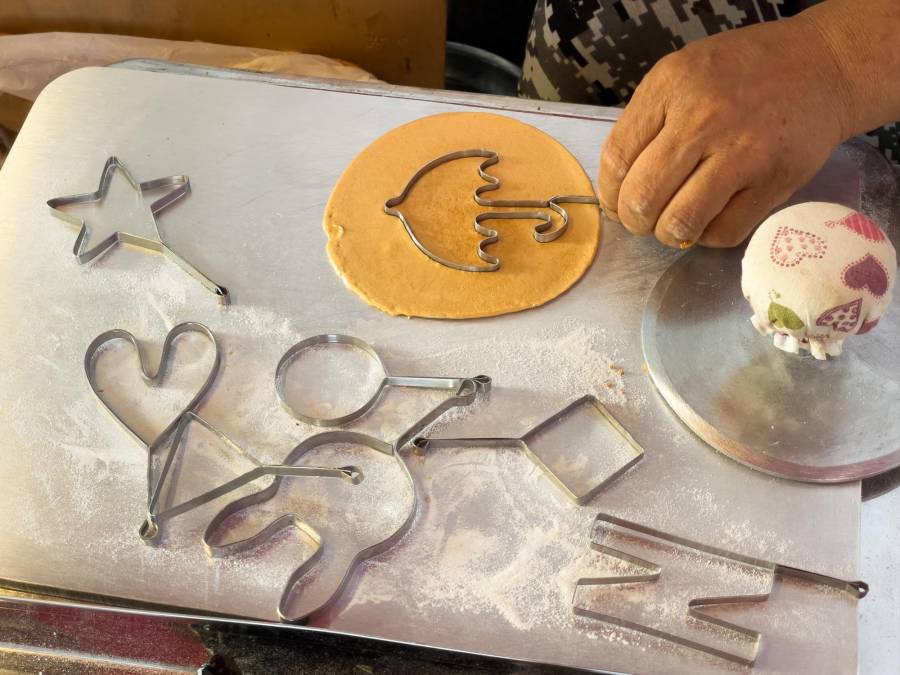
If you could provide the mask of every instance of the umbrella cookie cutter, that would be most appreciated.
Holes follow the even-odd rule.
[[[551,242],[563,235],[569,226],[569,213],[561,204],[574,203],[600,205],[595,195],[558,195],[545,200],[529,200],[525,199],[509,200],[487,199],[481,195],[501,188],[501,179],[485,171],[501,160],[497,152],[485,149],[466,149],[445,154],[428,162],[415,172],[398,195],[385,201],[383,208],[385,213],[399,219],[414,245],[423,253],[437,263],[456,270],[470,272],[493,272],[501,268],[500,259],[486,252],[484,248],[499,241],[500,237],[498,231],[481,224],[490,220],[505,220],[512,219],[541,221],[532,229],[533,238],[540,243]],[[554,230],[551,215],[541,211],[503,211],[479,213],[474,217],[474,230],[485,237],[478,243],[477,255],[487,265],[475,265],[459,263],[441,256],[430,249],[417,237],[412,226],[404,214],[397,207],[403,203],[419,180],[432,170],[448,162],[471,157],[481,157],[485,160],[478,166],[478,174],[486,183],[476,188],[473,196],[476,204],[487,207],[506,208],[530,208],[549,209],[559,215],[563,222]]]
[[[148,454],[146,479],[147,483],[147,516],[139,531],[141,538],[149,542],[157,537],[163,522],[205,504],[265,475],[300,477],[324,477],[339,478],[357,485],[363,478],[362,473],[357,467],[300,467],[262,464],[234,443],[218,429],[196,414],[196,410],[214,383],[221,363],[220,347],[215,336],[205,325],[195,322],[186,322],[171,328],[164,341],[158,367],[154,370],[149,369],[144,353],[134,335],[122,329],[112,329],[101,334],[88,345],[84,359],[84,368],[90,388],[101,403],[115,420]],[[105,398],[97,380],[96,358],[105,346],[114,341],[122,340],[132,345],[137,354],[142,378],[148,385],[157,386],[164,381],[173,344],[178,337],[187,333],[197,333],[206,338],[213,347],[214,357],[207,377],[197,392],[180,413],[153,439],[145,438],[118,414]],[[191,422],[199,423],[232,449],[256,465],[254,469],[209,491],[161,511],[159,505],[175,457],[183,445],[186,432]],[[158,451],[169,443],[169,448],[164,457],[159,475],[154,479],[153,458]]]
[[[597,398],[591,395],[586,395],[569,404],[517,438],[487,437],[449,438],[428,438],[420,437],[413,440],[413,445],[424,451],[439,448],[479,447],[486,448],[518,448],[541,470],[550,481],[570,499],[579,505],[583,505],[626,472],[644,457],[644,449],[602,404]],[[570,485],[536,454],[529,445],[536,437],[561,424],[577,410],[586,407],[592,409],[598,414],[601,421],[611,427],[632,451],[633,455],[591,488],[585,491],[578,491]]]
[[[204,547],[210,557],[221,557],[248,551],[261,545],[285,529],[296,529],[316,545],[315,552],[292,573],[285,585],[277,609],[279,618],[286,622],[300,622],[325,611],[340,595],[361,562],[390,548],[405,535],[411,526],[418,509],[418,498],[415,481],[399,451],[425,428],[451,409],[471,405],[479,394],[490,391],[491,381],[486,375],[466,378],[416,377],[390,377],[375,350],[367,343],[350,335],[324,334],[301,341],[288,350],[276,369],[276,389],[285,407],[297,418],[315,426],[328,427],[343,425],[364,416],[376,405],[385,389],[392,386],[448,390],[454,392],[428,412],[390,443],[363,433],[347,430],[330,430],[309,437],[296,446],[284,460],[283,465],[292,465],[313,449],[326,445],[347,443],[365,447],[393,458],[412,496],[409,512],[399,527],[386,537],[361,549],[348,546],[339,534],[322,534],[294,512],[283,514],[252,536],[226,543],[216,543],[218,530],[235,514],[266,502],[275,497],[281,486],[281,475],[261,491],[242,497],[227,505],[211,520],[203,536]],[[284,398],[282,389],[285,369],[306,350],[317,345],[348,345],[358,348],[375,360],[386,373],[374,396],[357,410],[336,418],[318,417],[293,409]],[[294,587],[314,568],[320,569],[313,585],[304,588],[300,596],[301,610],[291,609],[295,600]]]
[[[139,183],[117,157],[113,156],[107,159],[102,170],[98,188],[93,192],[53,198],[46,202],[53,216],[80,228],[72,250],[78,264],[84,264],[102,256],[118,244],[128,244],[150,252],[159,253],[171,261],[219,298],[220,303],[229,304],[228,290],[212,281],[163,241],[157,218],[159,213],[191,192],[189,177],[182,175],[175,175]],[[150,204],[150,211],[156,239],[149,238],[118,230],[92,248],[88,248],[90,233],[86,220],[62,210],[67,206],[102,202],[108,191],[113,175],[116,170],[121,172],[133,189],[142,196],[148,192],[161,189],[170,190]]]
[[[592,524],[591,547],[594,551],[612,556],[645,570],[637,574],[578,579],[573,596],[573,612],[577,615],[637,631],[744,665],[754,665],[762,639],[761,633],[708,614],[703,610],[714,605],[765,601],[771,593],[771,586],[765,594],[719,596],[715,597],[694,597],[687,602],[686,613],[687,617],[732,631],[750,640],[750,654],[746,655],[698,641],[660,628],[646,625],[604,611],[578,606],[576,597],[580,588],[614,585],[629,585],[658,582],[662,574],[662,566],[627,552],[596,542],[594,533],[599,525],[612,526],[641,541],[654,540],[677,547],[686,548],[708,555],[721,558],[764,571],[772,575],[772,582],[779,575],[800,579],[835,588],[857,599],[864,598],[870,589],[864,581],[849,581],[820,573],[789,566],[759,558],[741,554],[698,542],[604,513],[599,513]]]

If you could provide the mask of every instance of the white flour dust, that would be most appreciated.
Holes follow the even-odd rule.
[[[177,603],[183,599],[205,608],[271,618],[287,576],[315,552],[309,539],[290,529],[246,553],[209,560],[199,542],[207,523],[227,502],[266,486],[271,479],[264,479],[167,523],[158,546],[146,546],[135,535],[146,509],[145,452],[119,428],[87,388],[80,362],[84,345],[100,331],[119,326],[133,331],[155,365],[166,330],[186,319],[208,324],[220,341],[223,363],[216,385],[198,411],[261,463],[281,463],[296,444],[321,430],[296,421],[277,399],[274,388],[275,365],[288,346],[318,332],[344,332],[372,342],[391,372],[406,375],[450,375],[486,373],[494,378],[495,390],[472,406],[448,411],[429,429],[432,435],[464,433],[476,419],[488,416],[487,430],[499,435],[518,434],[567,402],[591,393],[614,411],[645,406],[644,387],[629,388],[629,382],[646,378],[640,364],[625,360],[626,347],[603,328],[570,318],[524,335],[492,330],[482,333],[477,350],[466,339],[447,340],[427,330],[421,342],[396,340],[396,322],[352,321],[345,325],[302,326],[277,312],[238,305],[221,310],[170,265],[156,265],[137,285],[133,271],[112,263],[104,269],[79,268],[100,296],[76,348],[59,341],[51,362],[69,389],[68,404],[60,417],[48,416],[43,429],[24,423],[14,428],[34,461],[68,463],[65,486],[52,476],[38,477],[34,504],[60,501],[77,508],[90,533],[85,553],[103,560],[111,581],[137,573],[146,576],[148,593],[165,589],[171,596],[152,599]],[[411,620],[432,623],[493,617],[517,632],[566,631],[631,649],[659,648],[657,643],[639,634],[575,616],[571,610],[576,579],[622,571],[622,564],[589,549],[591,525],[596,507],[575,507],[528,458],[516,449],[466,449],[404,454],[420,498],[414,520],[406,536],[386,552],[362,564],[340,612],[350,618],[367,607],[402,603]],[[228,521],[219,534],[222,542],[251,535],[279,516],[292,512],[328,537],[342,537],[361,548],[390,536],[409,514],[411,495],[394,460],[365,449],[330,445],[310,452],[298,464],[359,465],[366,477],[359,487],[317,479],[287,479],[277,497]],[[163,385],[150,391],[140,380],[129,346],[117,345],[103,355],[102,386],[115,405],[134,412],[148,435],[171,419],[206,374],[200,357],[208,358],[202,338],[188,335],[180,339],[174,356],[196,355],[196,364],[176,366]],[[247,470],[247,460],[199,435],[188,446],[168,498],[178,503]],[[446,396],[448,392],[390,390],[375,412],[350,427],[390,442]],[[324,412],[351,409],[376,382],[379,374],[356,363],[329,359],[294,371],[290,394],[304,400],[303,382],[328,378],[352,383],[346,390],[335,389]],[[65,526],[21,519],[13,525],[37,543],[66,540]],[[139,290],[149,298],[133,311],[110,311],[104,300]],[[718,505],[699,488],[683,498],[712,513]],[[574,454],[555,464],[577,474],[584,457]],[[37,392],[22,391],[21,410],[35,410]],[[752,535],[736,524],[731,539]],[[205,308],[193,316],[183,316],[184,306]]]

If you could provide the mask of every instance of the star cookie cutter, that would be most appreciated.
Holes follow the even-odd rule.
[[[120,243],[129,244],[150,252],[159,253],[171,261],[219,298],[220,303],[229,304],[229,294],[226,288],[213,282],[163,241],[157,220],[158,213],[190,193],[190,182],[188,176],[176,175],[139,183],[117,157],[113,156],[107,159],[102,170],[98,188],[94,192],[58,197],[48,200],[47,204],[53,216],[80,228],[72,250],[78,264],[84,264],[100,257]],[[85,220],[63,210],[66,206],[102,202],[108,191],[113,175],[117,170],[121,172],[133,189],[142,196],[148,192],[163,189],[170,190],[149,205],[156,239],[149,238],[118,230],[92,248],[88,248],[90,231]]]
[[[501,188],[501,180],[485,171],[500,161],[498,152],[485,149],[468,149],[448,153],[430,161],[417,170],[405,185],[400,194],[385,201],[383,208],[384,212],[399,219],[411,240],[420,251],[437,263],[456,270],[470,272],[493,272],[499,270],[501,265],[499,258],[486,252],[484,248],[499,241],[500,237],[497,231],[481,224],[490,220],[524,219],[541,221],[533,229],[533,238],[540,243],[552,242],[564,234],[569,225],[569,213],[561,204],[574,203],[600,205],[595,195],[558,195],[545,200],[496,200],[486,199],[481,195]],[[397,207],[404,202],[418,181],[430,171],[443,164],[460,159],[473,157],[485,158],[478,168],[478,174],[486,183],[476,188],[473,195],[475,202],[480,206],[503,208],[532,208],[549,209],[559,215],[563,222],[554,230],[550,213],[539,211],[503,211],[479,213],[474,217],[474,230],[485,237],[479,242],[477,254],[487,265],[474,265],[459,263],[443,257],[428,248],[416,235],[413,228],[406,217]]]

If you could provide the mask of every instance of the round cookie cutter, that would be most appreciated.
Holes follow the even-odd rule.
[[[373,347],[366,342],[353,336],[338,334],[320,334],[300,341],[287,350],[277,364],[275,378],[275,387],[277,395],[283,406],[293,417],[307,424],[323,427],[341,426],[363,417],[376,405],[386,390],[391,387],[445,390],[459,392],[466,387],[473,386],[481,390],[488,390],[490,386],[490,377],[482,375],[466,378],[391,376],[380,357]],[[327,418],[298,409],[287,400],[284,389],[285,374],[292,364],[313,348],[319,346],[348,346],[363,352],[383,373],[382,379],[372,396],[357,409],[343,415]]]
[[[826,362],[782,352],[756,333],[749,320],[751,310],[739,291],[743,249],[723,251],[696,249],[678,259],[662,276],[649,297],[643,318],[642,331],[643,352],[652,378],[661,395],[689,428],[717,450],[742,463],[772,475],[806,482],[839,483],[871,477],[900,466],[900,416],[896,415],[900,396],[900,350],[896,349],[900,331],[900,303],[894,302],[886,311],[876,331],[849,339],[843,354]]]

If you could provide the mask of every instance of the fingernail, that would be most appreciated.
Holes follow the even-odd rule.
[[[691,237],[693,233],[691,229],[677,224],[670,224],[666,229],[673,238],[682,241],[692,241]]]
[[[683,250],[685,250],[690,248],[696,243],[692,240],[683,240],[679,242],[679,248]]]

